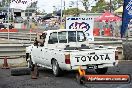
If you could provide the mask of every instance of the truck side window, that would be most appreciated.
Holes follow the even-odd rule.
[[[49,38],[48,44],[51,44],[58,43],[57,34],[57,32],[53,32],[53,34],[52,32]]]
[[[77,34],[77,41],[80,42],[86,41],[86,38],[83,32],[78,31]]]
[[[69,42],[76,42],[76,32],[75,31],[73,32],[74,31],[69,31],[68,34],[68,38]]]
[[[67,31],[62,31],[64,32],[58,32],[58,37],[59,43],[67,43],[66,32]]]
[[[69,31],[68,34],[68,42],[76,42],[76,37],[77,35],[77,40],[78,42],[82,42],[86,40],[86,38],[83,32],[82,31],[78,31],[76,35],[76,32],[74,31]]]

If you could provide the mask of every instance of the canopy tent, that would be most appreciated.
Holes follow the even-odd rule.
[[[107,11],[106,12],[101,15],[101,16],[96,18],[95,21],[104,22],[110,22],[117,21],[121,21],[121,18],[117,16],[116,16],[111,13]]]
[[[123,6],[121,6],[121,7],[114,11],[114,13],[122,13],[123,11]]]
[[[51,13],[50,13],[46,15],[41,19],[46,20],[52,18],[54,18],[54,15],[53,17]]]

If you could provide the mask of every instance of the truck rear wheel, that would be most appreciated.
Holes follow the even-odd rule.
[[[98,73],[96,74],[105,74],[107,72],[108,68],[99,68],[97,69],[94,70]]]
[[[61,70],[59,66],[57,61],[55,60],[53,60],[52,63],[52,68],[54,76],[56,77],[60,76],[61,72]]]

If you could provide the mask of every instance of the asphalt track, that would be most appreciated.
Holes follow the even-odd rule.
[[[78,84],[75,77],[76,73],[74,72],[65,72],[65,74],[61,77],[54,77],[51,70],[46,69],[42,68],[40,68],[39,71],[40,75],[38,79],[31,79],[31,76],[30,75],[18,76],[11,76],[10,71],[10,69],[0,69],[0,88],[132,88],[132,82],[131,82],[127,84],[102,84],[104,83],[100,84],[88,84],[82,85]],[[106,73],[109,74],[130,74],[132,77],[132,61],[123,61],[118,64],[120,65],[114,68],[109,68],[108,72]],[[89,70],[87,74],[95,74],[97,73],[93,70]]]

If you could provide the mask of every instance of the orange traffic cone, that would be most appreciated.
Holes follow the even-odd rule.
[[[37,64],[33,65],[33,67],[31,69],[31,78],[33,79],[37,79],[38,77],[38,71]]]
[[[4,62],[2,69],[9,69],[10,68],[7,62],[7,57],[5,55]]]

